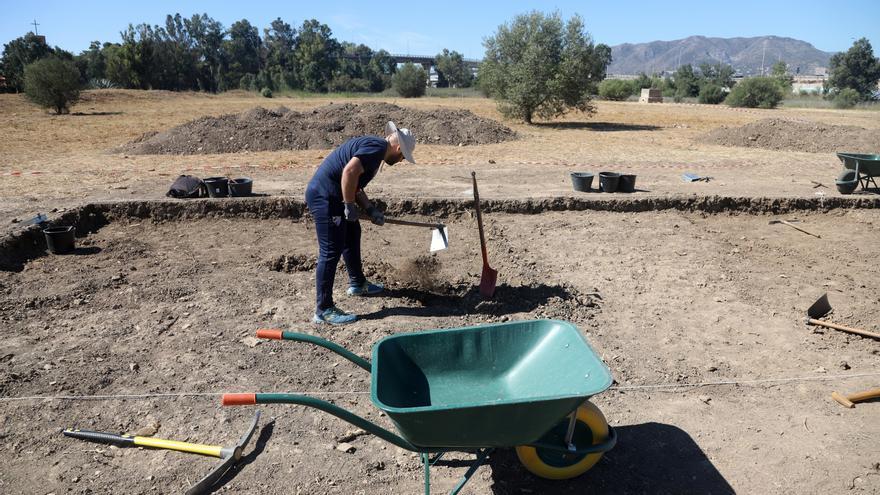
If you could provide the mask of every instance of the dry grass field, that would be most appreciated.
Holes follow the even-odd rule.
[[[339,358],[302,343],[253,342],[250,338],[259,326],[304,331],[340,342],[356,353],[368,358],[372,344],[387,334],[521,319],[561,318],[577,324],[612,372],[616,383],[593,399],[619,433],[619,442],[588,474],[560,483],[528,475],[509,449],[495,451],[463,493],[880,494],[880,401],[845,408],[830,400],[832,390],[851,393],[880,385],[880,341],[804,326],[805,308],[821,293],[828,292],[835,322],[880,332],[877,264],[871,261],[880,242],[880,214],[876,208],[823,208],[823,198],[840,199],[833,182],[842,166],[834,155],[705,145],[694,140],[719,126],[739,126],[770,117],[880,129],[876,111],[819,109],[738,110],[700,105],[598,102],[595,116],[575,115],[531,126],[506,121],[482,98],[383,99],[409,109],[463,108],[503,123],[519,133],[518,141],[482,146],[417,146],[417,163],[386,168],[369,186],[370,195],[404,212],[401,205],[410,199],[425,207],[413,220],[441,215],[450,228],[450,249],[433,254],[430,277],[410,277],[415,260],[424,259],[428,239],[401,227],[364,226],[364,260],[369,277],[385,282],[390,290],[382,298],[346,299],[341,268],[336,286],[338,304],[364,317],[352,326],[326,329],[307,324],[314,300],[314,229],[308,217],[258,219],[159,213],[151,218],[116,218],[80,237],[77,256],[52,256],[34,248],[19,254],[20,264],[0,272],[0,493],[180,493],[208,470],[214,461],[161,450],[111,448],[61,437],[59,429],[71,426],[127,433],[147,426],[158,436],[204,443],[233,443],[253,412],[249,408],[221,408],[218,394],[223,392],[310,392],[393,429],[367,396],[370,377]],[[232,114],[262,105],[308,111],[338,98],[262,98],[239,91],[220,95],[118,90],[90,92],[68,117],[35,110],[18,95],[0,95],[0,221],[7,240],[22,234],[16,222],[43,212],[53,216],[91,202],[161,200],[174,177],[180,174],[250,176],[255,192],[271,196],[249,200],[208,200],[258,206],[286,195],[298,199],[326,150],[255,152],[222,155],[120,155],[109,150],[151,131],[164,130],[204,115]],[[266,423],[240,469],[224,479],[223,493],[420,493],[422,471],[417,457],[325,414],[298,406],[261,406]],[[478,173],[481,199],[507,204],[507,211],[486,213],[490,263],[499,270],[499,288],[493,303],[480,302],[475,291],[481,269],[476,223],[468,210],[429,211],[444,200],[471,198],[470,170]],[[645,200],[720,196],[754,200],[755,209],[709,212],[698,209],[627,211],[626,203]],[[590,194],[572,192],[569,171],[637,173],[637,193]],[[623,205],[619,211],[531,211],[524,200],[552,198],[609,199]],[[439,464],[432,474],[438,493],[452,489],[471,457],[461,453]],[[108,400],[17,400],[26,397],[171,394],[165,397]],[[770,220],[791,219],[822,237],[812,237]],[[789,207],[785,216],[773,214],[760,197]],[[713,178],[692,184],[680,180],[686,171]],[[345,437],[355,450],[336,449]],[[868,206],[876,195],[856,194]]]

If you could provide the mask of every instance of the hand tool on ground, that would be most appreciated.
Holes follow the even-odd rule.
[[[34,217],[21,223],[21,225],[42,224],[47,222],[48,218],[42,213],[39,213]]]
[[[385,217],[385,224],[430,228],[432,233],[432,238],[430,246],[430,253],[448,248],[448,227],[441,223],[433,223],[413,221],[403,220]],[[360,216],[365,220],[370,220],[369,216]]]
[[[770,225],[777,224],[783,224],[791,227],[797,230],[812,236],[819,238],[821,238],[821,236],[808,231],[797,226],[792,223],[794,221],[780,220],[772,220],[768,222]]]
[[[490,267],[488,261],[486,244],[481,214],[481,210],[476,175],[474,171],[472,171],[473,190],[477,220],[478,225],[483,264],[479,288],[480,295],[484,299],[492,299],[496,286],[498,272]]]
[[[137,446],[180,451],[221,458],[222,462],[218,465],[198,482],[186,491],[186,495],[196,495],[204,493],[241,459],[243,450],[251,438],[256,428],[260,418],[260,412],[256,411],[250,426],[234,446],[228,447],[199,444],[149,437],[122,435],[75,429],[66,429],[62,431],[65,436],[92,441],[112,444],[122,447]]]
[[[880,333],[872,332],[860,329],[853,328],[842,325],[822,321],[818,319],[830,312],[832,308],[828,300],[827,293],[822,295],[819,299],[810,306],[807,311],[807,324],[822,326],[871,338],[880,339]]]
[[[855,408],[855,402],[880,398],[880,388],[875,388],[869,390],[857,393],[846,395],[841,394],[835,391],[831,395],[833,399],[842,405],[849,408]]]

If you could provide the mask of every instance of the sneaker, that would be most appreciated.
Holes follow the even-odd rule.
[[[368,281],[364,281],[362,284],[355,286],[350,286],[347,290],[347,294],[350,296],[368,296],[375,295],[380,293],[384,290],[384,286],[381,284],[372,283]]]
[[[312,322],[318,324],[342,325],[356,321],[357,316],[353,314],[348,314],[334,306],[325,310],[319,314],[316,313],[313,317]]]

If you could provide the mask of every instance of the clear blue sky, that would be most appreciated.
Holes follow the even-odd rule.
[[[814,2],[810,1],[738,0],[665,1],[643,2],[628,0],[532,2],[439,0],[434,2],[397,0],[355,1],[312,0],[307,2],[263,0],[224,2],[148,0],[85,1],[79,2],[46,0],[28,1],[0,0],[0,43],[5,43],[34,29],[30,23],[36,18],[39,33],[46,35],[49,44],[77,53],[87,48],[91,40],[119,42],[119,33],[130,23],[164,24],[166,14],[181,13],[185,18],[197,13],[206,13],[227,27],[244,17],[261,30],[277,17],[297,28],[305,19],[314,18],[330,26],[336,38],[398,53],[434,55],[445,48],[463,53],[467,58],[481,58],[483,54],[482,40],[516,15],[533,10],[548,12],[559,10],[565,18],[577,13],[583,17],[595,41],[610,45],[679,39],[692,35],[715,37],[743,37],[774,35],[801,39],[824,51],[843,51],[857,38],[866,37],[871,41],[876,55],[880,55],[880,0]]]

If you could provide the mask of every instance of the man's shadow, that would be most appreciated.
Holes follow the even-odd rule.
[[[546,480],[530,474],[519,461],[513,449],[499,449],[492,454],[488,463],[492,470],[492,493],[498,495],[526,493],[555,494],[583,493],[598,494],[642,493],[661,494],[731,494],[735,492],[688,433],[674,426],[655,422],[616,427],[618,438],[617,445],[603,456],[595,466],[584,474],[574,479],[559,481]]]
[[[371,313],[359,315],[359,319],[370,320],[393,316],[442,317],[478,314],[487,315],[500,315],[523,312],[531,312],[552,298],[559,298],[564,301],[572,300],[577,296],[565,287],[541,284],[525,286],[513,286],[501,285],[496,288],[495,296],[491,300],[483,301],[480,296],[478,287],[474,286],[460,289],[441,287],[432,291],[415,288],[386,288],[382,295],[386,298],[394,298],[407,300],[417,304],[413,306],[403,306],[387,307]]]

